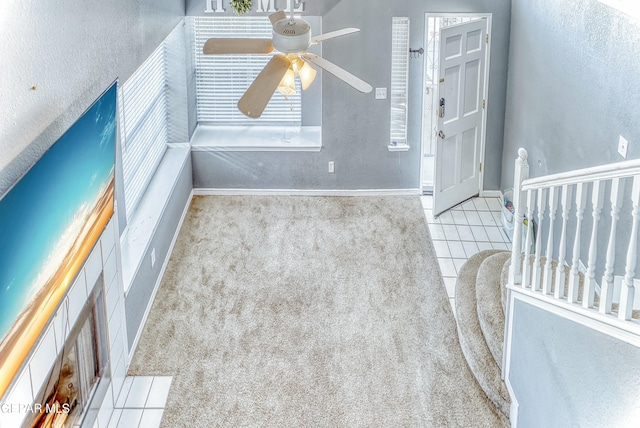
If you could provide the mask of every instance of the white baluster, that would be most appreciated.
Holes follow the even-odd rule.
[[[531,244],[533,237],[533,215],[535,199],[533,195],[534,191],[530,189],[527,193],[527,206],[526,210],[527,226],[527,231],[525,241],[525,247],[523,271],[522,286],[526,287],[530,286],[531,274],[531,263],[530,259],[531,251]]]
[[[573,247],[573,251],[572,264],[570,274],[567,298],[569,302],[573,303],[577,302],[580,277],[579,274],[580,249],[581,243],[581,230],[586,202],[587,189],[585,183],[578,183],[576,189],[576,222],[575,237]]]
[[[542,288],[543,294],[550,294],[551,290],[553,270],[552,269],[553,246],[554,240],[554,226],[557,208],[558,196],[558,191],[557,187],[551,187],[549,190],[549,197],[548,201],[549,209],[549,228],[546,252],[546,262],[544,268],[544,272]]]
[[[537,216],[538,221],[537,232],[535,247],[535,257],[533,262],[532,277],[532,291],[540,290],[541,286],[541,265],[540,267],[542,248],[542,228],[546,206],[545,201],[545,197],[546,189],[538,189],[537,202],[537,207],[538,211]]]
[[[521,270],[522,225],[524,214],[524,199],[522,189],[522,182],[529,177],[529,167],[527,161],[528,153],[523,147],[518,150],[518,157],[515,162],[514,184],[513,193],[514,215],[514,227],[512,245],[511,265],[509,271],[509,284],[520,284],[522,279]]]
[[[599,312],[604,313],[611,313],[614,286],[613,282],[613,278],[616,248],[616,239],[617,225],[619,218],[619,214],[621,207],[624,188],[624,181],[618,178],[614,178],[611,183],[611,192],[610,196],[611,208],[611,224],[605,264],[605,269],[601,283],[601,290],[599,308]]]
[[[562,197],[561,201],[562,213],[562,227],[559,245],[558,262],[556,270],[555,287],[554,295],[556,299],[564,298],[565,278],[566,280],[565,269],[566,247],[566,230],[571,206],[572,192],[573,188],[568,185],[562,185]]]
[[[618,315],[619,319],[627,320],[631,319],[635,294],[635,288],[633,283],[635,274],[635,269],[637,261],[638,233],[640,218],[640,176],[635,176],[633,180],[632,194],[631,196],[633,208],[632,211],[632,227],[626,261],[625,274],[621,291],[621,297],[619,311]]]
[[[595,273],[597,257],[597,237],[598,225],[601,213],[603,207],[604,183],[598,180],[593,182],[592,195],[592,204],[593,208],[592,215],[593,220],[590,240],[588,261],[587,274],[585,279],[582,306],[586,308],[593,307],[596,284],[595,277]]]

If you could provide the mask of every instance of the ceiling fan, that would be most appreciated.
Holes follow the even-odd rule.
[[[361,30],[354,28],[347,28],[311,37],[310,24],[302,19],[293,18],[293,10],[289,19],[283,10],[269,15],[273,28],[272,39],[240,38],[209,38],[203,46],[203,54],[271,54],[274,50],[279,52],[273,56],[246,91],[238,102],[238,109],[248,117],[259,118],[276,90],[286,96],[295,94],[295,76],[300,78],[302,89],[305,90],[314,81],[317,71],[308,64],[313,64],[327,71],[361,92],[368,93],[372,91],[372,86],[350,73],[318,55],[306,51],[310,46],[329,39],[354,33]]]

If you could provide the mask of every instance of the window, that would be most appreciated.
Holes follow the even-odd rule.
[[[391,106],[391,116],[390,139],[392,147],[403,146],[407,145],[408,84],[409,40],[409,18],[405,17],[393,17],[392,26],[391,80],[390,96]]]
[[[120,87],[119,102],[120,130],[122,153],[124,193],[126,215],[129,220],[134,211],[166,150],[168,139],[166,97],[166,79],[165,42],[163,42],[150,56],[136,72]]]
[[[197,123],[212,125],[243,125],[250,124],[257,125],[280,124],[301,126],[301,90],[299,80],[296,79],[296,95],[286,97],[276,92],[260,118],[256,119],[247,118],[237,108],[238,101],[272,56],[268,55],[204,55],[201,49],[208,38],[217,37],[272,38],[272,26],[267,16],[205,16],[193,18],[193,44],[196,72]]]

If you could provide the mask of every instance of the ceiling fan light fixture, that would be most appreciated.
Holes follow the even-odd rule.
[[[303,65],[299,70],[298,73],[301,82],[302,90],[306,90],[312,83],[316,77],[317,71],[307,63],[305,61]]]
[[[280,82],[277,89],[280,93],[286,96],[292,96],[296,94],[295,81],[295,75],[293,70],[291,66],[289,68]]]

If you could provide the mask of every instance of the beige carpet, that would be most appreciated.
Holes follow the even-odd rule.
[[[162,427],[395,427],[500,426],[500,422],[468,370],[457,339],[456,326],[445,291],[418,197],[194,197],[129,370],[130,375],[174,375]]]

